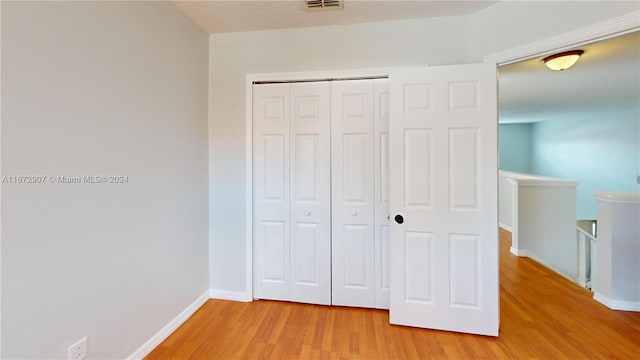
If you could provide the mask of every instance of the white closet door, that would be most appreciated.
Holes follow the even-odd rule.
[[[291,252],[290,257],[291,279],[291,301],[318,304],[331,304],[331,245],[330,150],[330,84],[326,82],[311,82],[290,84],[291,144],[290,150],[291,164],[290,188],[291,200]]]
[[[391,234],[391,285],[390,322],[396,324],[497,336],[499,319],[497,190],[497,101],[495,64],[470,64],[412,69],[393,69],[390,74],[390,155],[393,160],[390,164]]]
[[[389,275],[390,267],[389,242],[390,238],[389,225],[389,103],[389,88],[387,79],[375,79],[374,84],[374,140],[375,174],[374,178],[375,186],[375,259],[375,308],[389,309],[389,292],[390,280]]]
[[[333,269],[332,304],[349,306],[374,307],[375,303],[374,262],[374,167],[373,80],[368,80],[334,81],[331,88],[332,106],[332,132],[331,136],[332,144],[332,263]]]
[[[289,84],[264,84],[253,86],[253,197],[254,255],[255,259],[254,278],[254,297],[263,299],[290,300],[290,273],[289,260],[290,256],[289,145]]]

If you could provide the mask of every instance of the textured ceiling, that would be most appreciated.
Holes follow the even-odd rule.
[[[541,62],[541,57],[505,66],[499,68],[500,123],[514,123],[546,121],[561,118],[574,118],[599,117],[604,119],[622,114],[640,117],[640,31],[630,34],[577,48],[586,51],[575,66],[560,72],[548,70]]]
[[[409,1],[345,0],[343,9],[335,9],[316,11],[307,10],[304,4],[304,0],[286,0],[254,1],[243,0],[229,1],[174,1],[175,5],[203,29],[210,33],[218,33],[275,29],[320,26],[419,18],[462,15],[474,13],[498,1],[441,1],[419,0]]]

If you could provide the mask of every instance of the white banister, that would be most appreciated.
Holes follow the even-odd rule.
[[[595,273],[596,260],[597,238],[593,235],[583,229],[579,226],[576,227],[577,232],[578,250],[578,283],[584,287],[591,289],[591,282],[592,274]]]

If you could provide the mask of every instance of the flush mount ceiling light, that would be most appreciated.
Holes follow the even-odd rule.
[[[343,6],[343,0],[305,0],[305,4],[308,10],[314,10],[337,9],[341,9]]]
[[[584,52],[583,50],[573,50],[551,55],[541,60],[549,69],[556,71],[561,71],[569,68],[575,64]]]

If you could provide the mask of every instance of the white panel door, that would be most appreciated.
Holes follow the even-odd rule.
[[[331,210],[330,183],[331,179],[330,150],[330,84],[326,82],[310,82],[290,84],[291,146],[290,151],[291,241],[290,258],[291,280],[291,301],[327,305],[331,303]]]
[[[497,106],[495,64],[474,64],[398,70],[390,72],[390,206],[392,219],[391,228],[391,277],[390,322],[395,324],[497,336],[499,321],[497,190]]]
[[[389,104],[389,87],[387,79],[375,79],[374,84],[374,151],[375,173],[374,177],[375,189],[374,233],[375,239],[375,308],[389,309],[390,266],[389,245],[390,236],[389,227]]]
[[[374,264],[375,260],[374,235],[374,127],[373,80],[334,81],[331,86],[332,108],[331,122],[332,182],[332,304],[337,305],[367,307],[374,307],[375,299]]]
[[[263,299],[290,300],[290,271],[289,260],[290,256],[289,145],[289,84],[263,84],[253,86],[253,197],[254,255],[255,259],[254,276],[254,297]]]

